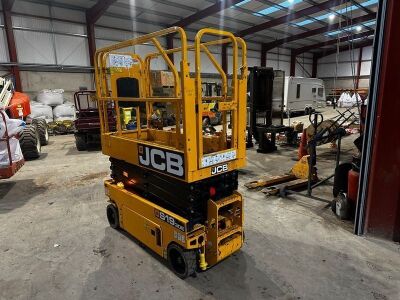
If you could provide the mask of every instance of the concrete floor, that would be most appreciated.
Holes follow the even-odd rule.
[[[245,199],[245,214],[246,242],[241,251],[211,269],[185,281],[178,279],[168,268],[165,263],[131,239],[128,235],[110,228],[105,217],[106,200],[102,182],[108,175],[109,165],[108,158],[97,151],[79,152],[75,149],[73,135],[52,137],[50,145],[43,148],[44,153],[40,160],[28,162],[14,178],[0,182],[0,299],[247,299],[400,299],[400,245],[367,237],[359,237],[352,235],[352,223],[340,221],[332,215],[331,210],[323,203],[295,196],[288,199],[273,197],[266,198],[260,191],[248,191],[243,187],[243,183],[265,175],[276,175],[288,171],[294,162],[296,149],[283,147],[271,155],[259,154],[254,150],[248,150],[248,165],[240,174],[240,189]],[[334,152],[328,146],[320,149],[319,171],[320,177],[332,171]],[[344,140],[344,156],[350,157],[352,152],[351,137]],[[331,186],[321,187],[317,194],[331,198]]]

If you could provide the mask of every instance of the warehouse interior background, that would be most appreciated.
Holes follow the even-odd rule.
[[[103,1],[103,11],[93,23],[95,44],[96,49],[127,39],[174,25],[183,26],[188,30],[188,39],[193,40],[196,30],[205,27],[222,28],[245,37],[248,49],[248,67],[264,65],[285,71],[286,75],[320,78],[324,80],[329,94],[329,89],[334,87],[347,89],[354,87],[354,76],[358,76],[359,80],[357,84],[361,88],[368,88],[371,65],[373,37],[378,0],[358,1],[246,1],[224,1],[224,7],[218,7],[220,1],[179,1],[159,0],[153,1],[139,0]],[[67,1],[21,0],[14,3],[10,12],[15,42],[17,60],[10,58],[5,31],[4,12],[1,17],[0,46],[0,65],[4,74],[9,73],[8,66],[17,66],[20,70],[22,89],[33,96],[43,88],[43,82],[49,89],[59,87],[62,82],[67,95],[72,98],[72,93],[81,87],[93,88],[93,79],[89,49],[88,25],[86,25],[87,13],[95,5],[97,1]],[[301,11],[305,9],[301,16],[294,18],[288,26],[285,18],[292,10]],[[156,49],[153,45],[137,47],[135,51],[140,54]],[[278,22],[260,28],[256,26],[277,18]],[[210,62],[203,69],[211,74],[216,73]],[[351,52],[346,42],[350,37],[355,40]],[[336,55],[336,42],[340,38],[340,55]],[[222,53],[214,52],[216,58],[222,60]],[[308,9],[311,16],[305,19]],[[292,55],[292,50],[297,50],[296,55]],[[160,64],[159,69],[166,68]],[[199,12],[203,13],[201,19]]]
[[[250,190],[246,184],[286,175],[300,158],[303,129],[297,132],[295,146],[278,140],[278,150],[272,153],[258,153],[256,143],[246,151],[247,166],[239,170],[238,192],[243,194],[245,212],[243,248],[210,269],[185,280],[178,279],[156,255],[123,230],[113,230],[107,222],[106,209],[108,198],[104,193],[104,182],[110,178],[110,161],[104,150],[80,149],[73,134],[52,135],[37,160],[27,161],[14,177],[0,182],[0,251],[4,257],[0,263],[0,298],[120,299],[139,298],[228,299],[400,299],[400,155],[400,141],[396,133],[400,108],[397,93],[399,83],[398,68],[400,64],[400,1],[393,0],[44,0],[0,0],[0,77],[11,76],[16,90],[28,94],[33,102],[44,89],[64,89],[62,102],[73,102],[76,91],[95,90],[94,57],[96,50],[130,39],[174,26],[183,27],[188,36],[188,44],[193,44],[197,32],[204,28],[218,28],[231,32],[247,42],[247,67],[270,67],[284,72],[286,76],[323,79],[326,97],[361,90],[365,95],[365,120],[357,104],[348,109],[329,104],[313,111],[297,113],[292,119],[290,110],[282,119],[282,125],[312,127],[311,114],[320,114],[328,120],[336,118],[337,113],[353,111],[356,120],[348,127],[341,146],[334,140],[318,146],[318,177],[332,177],[319,187],[314,196],[324,198],[326,203],[297,194],[266,196],[261,189]],[[357,205],[351,219],[340,219],[334,210],[332,191],[337,153],[341,153],[341,163],[357,158],[359,177],[357,181]],[[210,50],[229,77],[232,73],[232,47],[210,46]],[[220,73],[205,53],[201,53],[202,80],[221,83]],[[140,56],[159,51],[152,43],[126,48]],[[165,50],[181,46],[177,36],[168,35],[160,41]],[[168,66],[163,60],[152,62],[152,70],[168,70]],[[188,51],[190,71],[195,74],[195,56]],[[170,56],[176,65],[182,60],[179,53]],[[363,134],[360,151],[353,141]]]

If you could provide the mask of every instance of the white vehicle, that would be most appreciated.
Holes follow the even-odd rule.
[[[295,112],[304,112],[307,114],[312,110],[326,106],[326,97],[324,84],[323,80],[316,78],[311,78],[295,77],[285,76],[284,91],[274,90],[273,97],[273,112],[280,112],[282,109],[282,93],[283,95],[283,111],[287,114]]]

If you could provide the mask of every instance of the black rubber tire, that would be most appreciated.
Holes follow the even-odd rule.
[[[338,196],[340,192],[346,192],[347,194],[348,182],[348,173],[351,169],[353,164],[349,163],[341,163],[335,170],[334,182],[333,187],[333,196],[336,197]]]
[[[331,208],[332,212],[336,215],[336,201],[337,203],[336,199],[335,199],[331,201]]]
[[[83,151],[87,150],[87,145],[85,137],[81,135],[77,135],[76,133],[75,137],[75,141],[76,147],[78,151]]]
[[[211,125],[211,121],[209,117],[205,117],[205,119],[204,117],[202,123],[203,127],[205,127]]]
[[[117,206],[114,204],[112,203],[108,205],[106,209],[107,218],[111,228],[116,229],[117,229],[120,227],[119,218],[119,214]]]
[[[49,135],[48,128],[46,120],[42,119],[34,119],[32,122],[32,124],[36,125],[40,140],[41,146],[43,146],[48,145],[49,141]]]
[[[304,113],[305,111],[305,115],[308,116],[310,113],[310,109],[307,107],[306,106]]]
[[[167,256],[170,267],[173,271],[179,278],[184,279],[195,274],[197,267],[197,256],[195,250],[185,250],[179,245],[173,243],[168,246],[167,252]]]
[[[26,125],[23,131],[20,136],[19,140],[22,152],[25,160],[31,160],[36,159],[40,157],[41,150],[41,146],[39,134],[37,128],[34,124],[30,124],[32,125]]]

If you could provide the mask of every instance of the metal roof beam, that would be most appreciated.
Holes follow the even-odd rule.
[[[360,9],[369,14],[373,12],[374,11],[372,11],[366,7],[365,7],[356,1],[355,0],[351,0],[351,3],[356,6]]]
[[[366,47],[374,45],[373,44],[373,39],[369,39],[361,42],[355,43],[352,44],[354,45],[344,45],[339,47],[339,52],[343,52],[352,50]],[[326,49],[320,52],[316,53],[315,54],[318,59],[327,56],[337,53],[337,49],[335,48],[331,48],[333,49]]]
[[[297,19],[317,13],[321,11],[329,9],[351,1],[352,0],[328,0],[328,1],[321,3],[317,5],[311,6],[302,10],[292,12],[288,14],[283,16],[254,26],[240,31],[235,34],[241,37],[273,27],[284,24]]]
[[[2,0],[2,4],[3,10],[10,11],[11,11],[14,4],[15,0]]]
[[[244,0],[222,0],[210,6],[191,15],[178,21],[171,25],[172,26],[176,26],[185,27],[195,22],[212,15],[217,13],[234,5],[239,3]]]
[[[2,0],[3,17],[4,23],[4,29],[7,41],[9,57],[10,58],[10,62],[14,63],[18,63],[18,58],[14,34],[12,20],[11,11],[14,1]],[[12,66],[11,71],[14,76],[15,84],[15,89],[20,92],[22,92],[22,87],[19,69],[18,66]]]
[[[116,2],[116,0],[99,0],[95,5],[90,8],[86,10],[86,18],[88,22],[92,23],[96,23],[98,20],[106,11],[112,4]]]
[[[303,53],[308,52],[311,50],[320,48],[338,43],[346,42],[349,41],[360,38],[367,37],[375,34],[375,30],[370,30],[361,33],[349,35],[338,39],[334,39],[319,43],[307,46],[297,49],[293,50],[296,56]]]
[[[95,24],[101,16],[105,13],[109,6],[116,2],[116,0],[98,0],[97,3],[90,8],[86,10],[87,35],[88,41],[88,46],[90,62],[93,67],[94,65],[94,57],[96,50],[96,46],[95,27],[94,29]]]
[[[280,39],[270,43],[264,43],[266,51],[268,51],[274,48],[290,42],[311,37],[316,35],[321,34],[335,30],[337,30],[341,28],[342,24],[341,22],[334,24],[323,27],[296,35],[294,35]],[[375,19],[376,19],[376,13],[373,13],[359,17],[351,19],[351,23],[353,26],[361,23]]]

